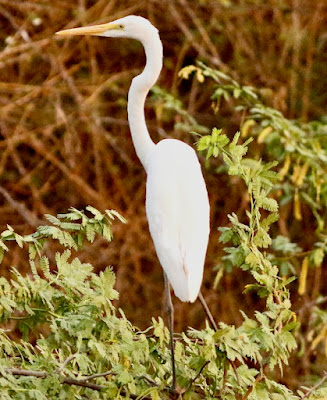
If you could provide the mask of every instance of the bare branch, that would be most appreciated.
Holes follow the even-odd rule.
[[[22,202],[17,202],[19,201],[14,200],[10,193],[4,188],[0,185],[0,192],[10,205],[22,216],[24,220],[32,226],[37,227],[44,224],[44,221],[40,220],[29,210],[27,208]]]
[[[80,379],[78,380],[81,382],[89,381],[89,380],[110,375],[115,375],[117,374],[111,371],[105,371],[107,372],[93,374]]]
[[[242,400],[247,400],[251,393],[252,393],[253,389],[257,384],[259,382],[263,379],[263,377],[260,373],[256,378],[253,384],[248,390],[242,398]]]
[[[196,380],[201,374],[204,369],[210,362],[211,361],[206,361],[202,366],[199,371],[196,375],[191,381],[189,386],[192,386]]]
[[[307,398],[319,387],[327,380],[327,371],[324,371],[324,374],[321,380],[318,381],[316,385],[315,385],[309,390],[307,392],[302,398],[303,399]]]
[[[111,372],[107,372],[102,374],[96,374],[86,377],[82,379],[77,379],[66,377],[60,374],[57,374],[63,384],[74,385],[88,388],[93,390],[100,391],[104,390],[106,386],[87,382],[86,380],[97,377],[107,375]],[[39,378],[45,378],[50,375],[53,375],[44,371],[40,371],[28,370],[16,368],[8,368],[3,371],[9,374],[19,376],[27,376]],[[135,399],[139,398],[139,395],[131,394],[121,390],[119,394],[126,396],[128,395],[131,399]],[[151,397],[145,396],[141,399],[147,400],[151,400]]]
[[[69,362],[74,359],[76,355],[74,354],[71,355],[63,362],[61,366],[57,371],[59,373],[61,373]]]
[[[216,323],[205,300],[200,290],[198,297],[205,312],[208,318],[213,329],[217,332],[218,330],[217,324]]]

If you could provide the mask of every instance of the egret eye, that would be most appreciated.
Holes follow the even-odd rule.
[[[120,24],[119,23],[119,28],[122,29],[124,28],[124,25]]]

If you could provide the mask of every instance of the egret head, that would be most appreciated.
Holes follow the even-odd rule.
[[[116,20],[109,23],[91,26],[69,29],[56,32],[57,35],[67,36],[70,35],[88,35],[109,37],[126,38],[132,38],[138,40],[142,42],[146,41],[151,35],[158,34],[158,30],[146,19],[139,16],[131,15]]]

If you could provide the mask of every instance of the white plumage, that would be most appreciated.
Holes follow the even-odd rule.
[[[206,188],[197,156],[192,148],[179,140],[165,139],[155,145],[150,137],[146,126],[144,114],[144,103],[149,90],[155,83],[162,68],[162,46],[157,29],[146,19],[136,16],[129,16],[107,24],[71,29],[59,32],[60,35],[91,35],[111,37],[125,37],[137,39],[143,44],[146,56],[146,65],[142,73],[133,79],[129,92],[128,101],[128,118],[135,150],[147,173],[146,198],[146,210],[150,231],[160,263],[177,297],[184,301],[193,302],[197,298],[202,280],[204,263],[208,241],[209,231],[209,202]]]
[[[205,256],[208,242],[209,228],[209,206],[208,197],[199,162],[193,149],[181,141],[165,139],[159,142],[152,151],[149,159],[146,192],[146,210],[150,231],[159,260],[174,290],[175,295],[181,300],[193,302],[197,297],[201,286]]]

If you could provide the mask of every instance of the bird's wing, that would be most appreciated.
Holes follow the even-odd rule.
[[[209,234],[209,205],[207,192],[199,163],[194,150],[184,143],[177,140],[164,140],[158,143],[151,155],[148,168],[146,209],[150,232],[154,243],[159,260],[174,290],[176,296],[183,301],[194,301],[198,294],[202,280],[203,269]]]

